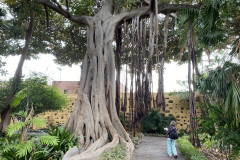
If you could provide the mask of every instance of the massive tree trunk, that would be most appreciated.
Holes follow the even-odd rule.
[[[13,111],[13,108],[11,108],[10,104],[18,89],[20,84],[22,73],[22,68],[25,60],[27,56],[31,40],[33,31],[35,15],[35,13],[33,10],[31,13],[31,16],[29,24],[25,38],[25,45],[22,51],[20,60],[14,75],[12,84],[10,93],[8,98],[8,102],[6,107],[1,113],[0,131],[4,133],[6,129],[9,124],[10,124],[11,120],[11,115]]]
[[[88,41],[87,52],[84,59],[83,66],[82,75],[80,83],[80,88],[78,92],[78,96],[74,110],[66,124],[66,127],[71,129],[71,132],[75,132],[83,138],[80,141],[81,146],[83,146],[78,155],[75,148],[67,152],[64,159],[71,157],[70,160],[79,159],[98,159],[106,150],[116,146],[120,142],[125,143],[127,147],[128,159],[133,151],[134,147],[132,142],[119,120],[115,105],[115,72],[114,53],[112,47],[112,45],[115,28],[117,24],[116,17],[112,17],[103,9],[91,20],[89,20],[89,25],[87,30],[88,36]]]

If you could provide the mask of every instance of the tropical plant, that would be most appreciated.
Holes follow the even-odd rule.
[[[20,160],[23,159],[28,159],[30,158],[35,160],[36,159],[44,159],[50,155],[49,152],[50,148],[49,147],[57,145],[59,141],[58,137],[54,136],[45,135],[37,137],[37,138],[33,137],[29,139],[26,140],[26,133],[27,129],[31,124],[39,127],[43,127],[46,126],[46,122],[44,119],[38,118],[32,118],[33,112],[33,106],[30,112],[27,117],[25,113],[17,114],[24,117],[26,121],[18,121],[13,123],[7,127],[7,138],[5,138],[5,142],[3,141],[1,142],[4,147],[0,153],[0,156],[4,159],[12,159],[12,158]],[[22,136],[17,136],[19,135],[14,133],[20,131],[21,135]],[[48,146],[44,149],[42,147],[44,146]],[[16,138],[13,140],[12,136]]]
[[[53,146],[52,151],[51,149],[52,155],[52,157],[59,159],[62,159],[64,155],[67,151],[75,146],[78,146],[76,147],[80,148],[78,141],[79,141],[81,137],[74,135],[76,134],[71,134],[70,129],[66,129],[63,127],[56,126],[56,128],[55,129],[51,128],[49,128],[49,131],[47,133],[51,136],[59,137],[58,138],[59,141],[57,145]]]
[[[203,109],[205,110],[207,114],[202,115],[199,122],[199,127],[198,132],[199,132],[204,135],[205,135],[202,139],[202,143],[206,146],[218,148],[222,151],[225,152],[225,155],[228,155],[228,158],[233,157],[238,157],[237,160],[239,155],[240,144],[238,140],[236,140],[240,138],[240,132],[239,127],[236,127],[236,125],[233,125],[231,117],[225,117],[224,113],[223,109],[224,111],[223,105],[218,105],[208,104],[202,103],[204,104],[201,104]]]
[[[219,104],[223,106],[223,114],[224,112],[226,118],[232,119],[232,125],[234,125],[238,126],[240,121],[239,114],[240,116],[240,86],[239,82],[240,76],[239,74],[240,66],[237,64],[229,62],[226,62],[223,66],[211,71],[208,73],[202,76],[199,80],[198,88],[201,92],[203,94],[207,96],[212,104]]]
[[[47,135],[43,135],[36,137],[32,137],[26,136],[26,130],[30,125],[34,125],[42,128],[42,127],[46,126],[46,120],[39,118],[32,118],[33,112],[33,107],[28,115],[24,112],[16,113],[14,117],[18,119],[23,119],[26,121],[18,121],[13,123],[7,127],[7,138],[2,138],[0,142],[2,147],[1,148],[0,156],[2,156],[2,159],[11,159],[10,157],[21,160],[22,159],[28,159],[30,158],[34,160],[41,159],[54,159],[61,160],[63,157],[66,151],[75,146],[80,147],[78,144],[80,137],[75,137],[75,135],[70,133],[70,129],[64,129],[64,127],[58,127],[58,126],[54,129],[50,129]],[[20,131],[20,135],[15,133]]]

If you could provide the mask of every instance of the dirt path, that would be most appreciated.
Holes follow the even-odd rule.
[[[133,159],[131,160],[172,160],[170,159],[174,160],[174,158],[169,158],[167,154],[167,139],[164,137],[158,137],[144,136],[141,143],[140,142],[139,148],[136,149],[133,154]],[[181,160],[186,160],[184,156],[179,152],[178,148],[177,146],[178,158],[176,159]]]

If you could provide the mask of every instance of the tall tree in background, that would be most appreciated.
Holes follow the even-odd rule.
[[[10,93],[9,93],[7,106],[2,110],[1,114],[0,131],[4,132],[6,128],[10,123],[11,118],[11,114],[13,110],[13,109],[10,104],[18,89],[21,81],[22,72],[22,68],[25,60],[26,60],[30,44],[32,36],[34,24],[35,17],[35,13],[32,9],[31,13],[28,27],[26,33],[25,40],[25,44],[23,50],[22,48],[21,56],[20,60],[14,75]]]
[[[117,75],[116,73],[116,108],[118,116],[119,118],[120,114],[120,110],[121,106],[120,101],[120,81],[121,65],[121,58],[123,53],[122,52],[122,26],[119,26],[116,30],[116,54],[115,58],[116,68]]]

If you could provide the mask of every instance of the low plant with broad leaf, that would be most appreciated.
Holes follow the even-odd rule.
[[[78,146],[76,147],[80,148],[79,143],[78,144],[79,140],[82,137],[76,136],[74,135],[76,134],[71,134],[70,129],[66,129],[63,127],[56,126],[56,128],[55,129],[51,128],[50,127],[48,133],[50,136],[57,137],[59,141],[57,145],[54,145],[51,151],[54,153],[54,157],[62,159],[65,152],[67,152],[69,149],[75,147],[73,146]]]
[[[26,136],[26,130],[31,124],[35,125],[39,127],[44,127],[46,124],[45,120],[40,118],[36,118],[28,117],[31,115],[31,111],[30,113],[26,118],[25,122],[19,121],[15,122],[8,126],[7,131],[7,137],[1,139],[1,150],[0,154],[2,158],[2,160],[13,159],[22,160],[31,159],[35,160],[42,159],[46,159],[51,156],[50,152],[54,146],[55,146],[59,143],[59,139],[57,136],[43,135],[38,137],[34,137],[30,138]],[[18,132],[21,131],[20,134],[15,132]]]

